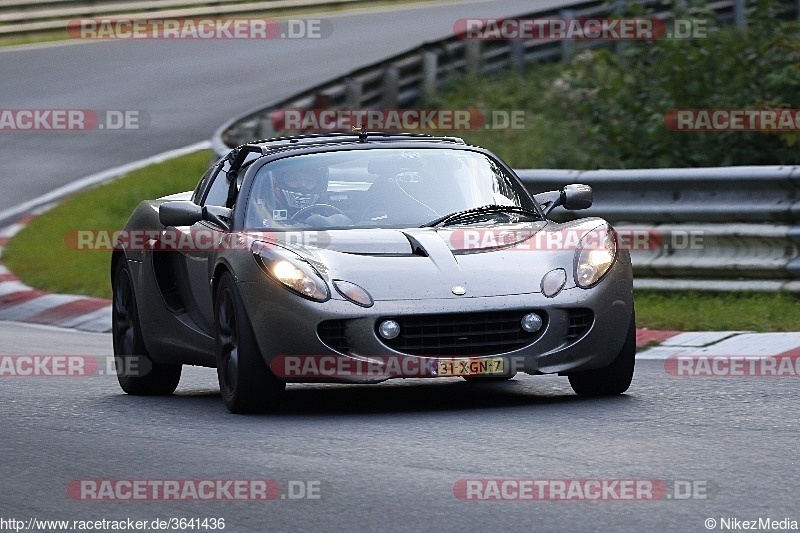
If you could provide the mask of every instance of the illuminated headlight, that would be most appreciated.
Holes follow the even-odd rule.
[[[268,275],[294,292],[306,298],[317,301],[326,301],[330,295],[327,285],[311,265],[295,254],[261,242],[257,241],[251,245],[251,250],[259,263]]]
[[[565,269],[560,268],[549,271],[543,278],[541,284],[541,289],[544,296],[551,298],[558,294],[562,290],[566,283],[567,275]]]
[[[343,297],[352,302],[363,307],[371,307],[373,304],[373,299],[367,291],[361,287],[353,283],[340,280],[334,280],[333,284],[336,289]]]
[[[616,257],[617,249],[615,235],[610,228],[592,230],[583,236],[576,252],[575,269],[575,278],[577,285],[583,288],[588,288],[599,282],[612,266]]]
[[[534,333],[541,329],[543,322],[542,318],[536,313],[527,313],[521,320],[521,326],[523,330],[529,333]]]
[[[379,334],[385,339],[390,340],[395,338],[399,335],[400,331],[400,326],[398,322],[394,320],[385,320],[379,325],[378,330]]]

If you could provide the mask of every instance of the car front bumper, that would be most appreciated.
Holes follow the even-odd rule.
[[[440,299],[376,301],[371,308],[363,308],[345,300],[332,299],[321,303],[303,299],[287,290],[277,289],[272,281],[242,282],[239,286],[262,356],[274,368],[288,356],[309,358],[342,359],[337,368],[355,369],[351,362],[384,361],[388,358],[411,358],[417,363],[411,368],[436,368],[430,359],[490,359],[502,357],[507,361],[505,376],[520,372],[531,374],[561,373],[601,368],[611,363],[620,351],[626,338],[633,310],[632,278],[629,262],[617,261],[611,270],[601,282],[589,289],[574,287],[562,291],[552,299],[537,293],[484,297],[459,297]],[[479,356],[472,356],[468,353],[443,355],[410,355],[392,348],[377,334],[377,325],[384,319],[420,315],[483,313],[511,310],[543,312],[546,316],[545,324],[533,341],[520,348]],[[368,376],[346,372],[326,372],[312,378],[305,374],[301,377],[279,376],[289,382],[378,382],[398,375]],[[342,324],[343,346],[334,346],[320,337],[319,323],[337,321]],[[591,318],[584,327],[574,327],[575,315],[590,310]],[[436,377],[433,373],[414,377]]]

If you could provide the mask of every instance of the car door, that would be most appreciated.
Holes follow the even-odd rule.
[[[212,222],[203,220],[190,226],[165,228],[165,232],[172,232],[169,238],[174,245],[174,257],[178,262],[175,283],[186,314],[201,329],[209,335],[213,335],[213,298],[211,284],[212,271],[216,254],[220,247],[220,243],[227,234],[227,229],[218,226]],[[195,201],[203,205],[211,205],[224,206],[227,196],[228,185],[227,174],[222,171],[213,176],[213,172],[207,179],[213,179],[204,198],[195,198]]]

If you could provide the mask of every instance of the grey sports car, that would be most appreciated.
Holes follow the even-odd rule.
[[[548,217],[553,209],[581,210],[592,205],[592,190],[578,183],[531,196],[512,170],[492,153],[456,138],[363,132],[350,134],[313,134],[253,142],[236,148],[205,172],[194,191],[140,203],[116,243],[111,263],[113,294],[113,339],[120,385],[129,394],[171,394],[178,387],[182,364],[216,367],[222,398],[229,411],[240,413],[277,408],[288,382],[374,383],[398,377],[462,377],[472,381],[509,379],[517,373],[566,375],[576,394],[590,396],[622,394],[629,388],[634,370],[635,328],[630,258],[606,220],[588,217],[558,224]]]

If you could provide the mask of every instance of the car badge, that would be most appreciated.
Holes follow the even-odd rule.
[[[466,292],[466,288],[462,286],[454,286],[451,290],[454,295],[464,295]]]

